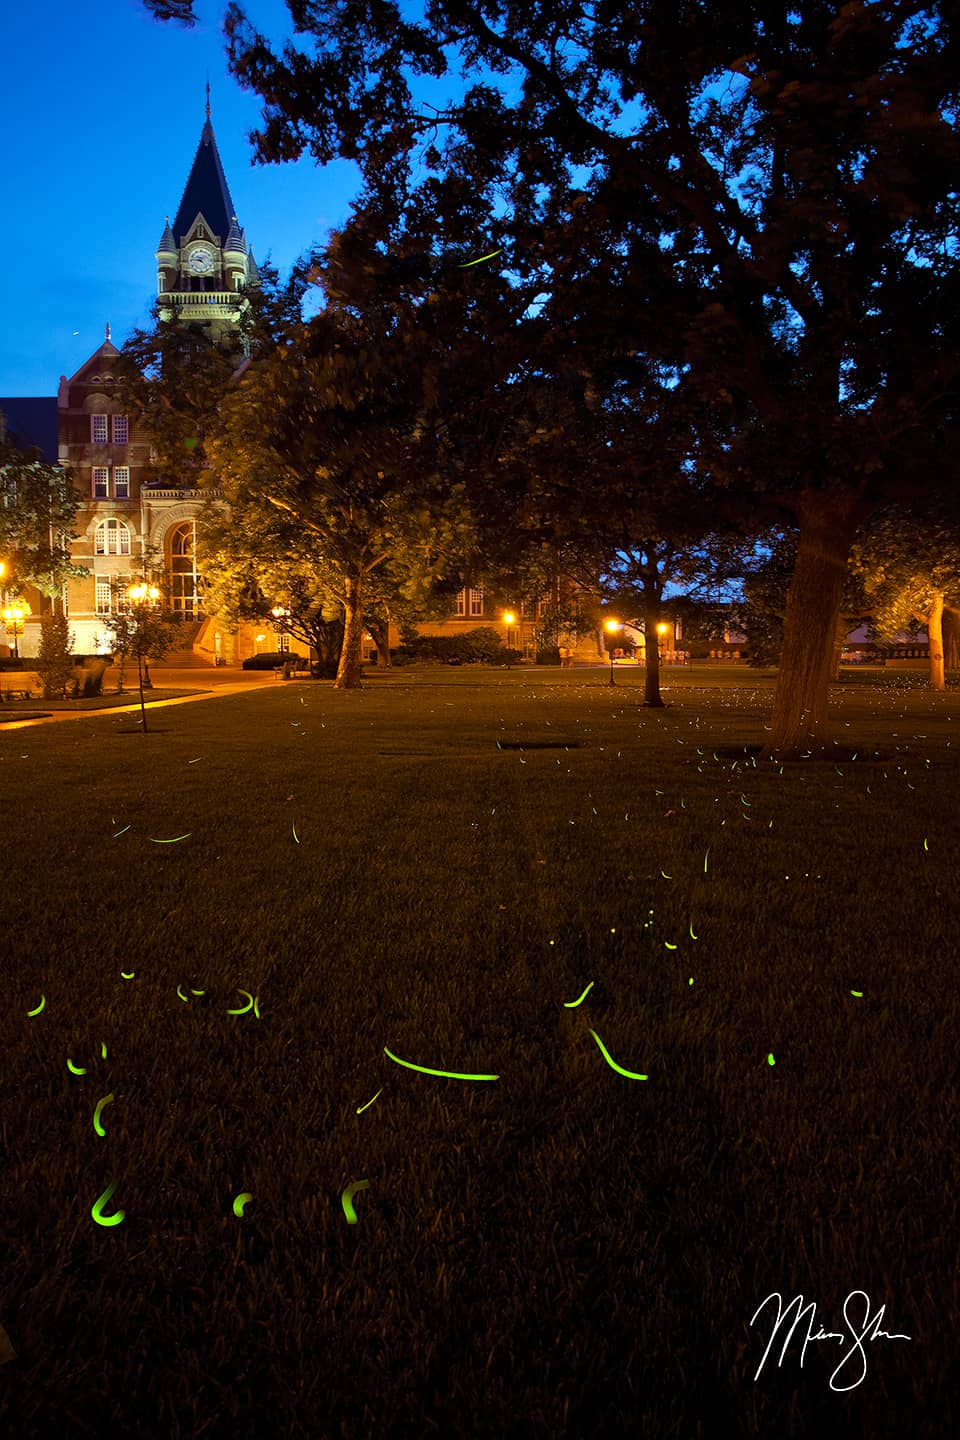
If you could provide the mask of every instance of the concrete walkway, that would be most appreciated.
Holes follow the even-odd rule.
[[[145,696],[150,712],[164,707],[208,700],[264,688],[277,688],[279,683],[272,671],[245,671],[238,667],[217,667],[199,666],[168,668],[155,664],[150,670],[155,689],[195,690],[195,693],[171,699],[152,701],[147,698],[151,692],[146,691]],[[137,697],[134,703],[107,707],[95,710],[53,711],[46,715],[20,720],[5,720],[0,726],[0,733],[57,722],[101,717],[140,711],[139,692],[135,684],[131,693]],[[42,709],[43,702],[39,701],[35,708]]]

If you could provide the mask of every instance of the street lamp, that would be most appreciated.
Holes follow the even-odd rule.
[[[144,685],[151,686],[148,669],[145,683],[144,670],[144,661],[141,631],[146,607],[154,605],[161,594],[157,588],[143,583],[128,588],[127,594],[133,605],[136,628],[136,642],[139,689],[141,709],[141,722],[145,733],[147,726],[144,697]]]
[[[662,664],[663,656],[662,646],[663,636],[667,633],[668,627],[666,623],[660,623],[657,625],[658,645],[658,659]]]
[[[623,623],[614,619],[607,619],[604,623],[604,627],[608,634],[608,648],[610,656],[610,674],[609,683],[611,686],[615,685],[614,670],[614,653],[613,636],[623,628]]]
[[[8,631],[12,629],[14,644],[14,659],[19,659],[18,635],[23,634],[23,621],[26,615],[31,613],[30,608],[25,602],[18,600],[11,606],[3,610],[3,617]]]
[[[514,625],[516,618],[515,614],[510,611],[506,611],[503,617],[506,628],[506,640],[507,648],[510,649],[510,627]]]

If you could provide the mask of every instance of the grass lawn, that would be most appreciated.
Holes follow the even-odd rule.
[[[309,681],[155,711],[148,735],[132,733],[128,716],[101,715],[0,734],[0,784],[5,822],[0,1031],[0,1320],[15,1355],[0,1367],[0,1435],[328,1440],[536,1437],[732,1440],[734,1436],[943,1438],[960,1433],[957,1091],[957,804],[960,793],[960,688],[934,695],[911,673],[833,687],[839,763],[759,763],[773,680],[744,670],[665,672],[666,711],[642,708],[643,672],[622,668],[610,688],[604,671],[419,670],[372,676],[359,693]],[[776,1320],[773,1292],[817,1302],[779,1361],[793,1312],[760,1369]]]

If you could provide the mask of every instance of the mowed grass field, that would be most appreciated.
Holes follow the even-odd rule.
[[[119,714],[0,732],[4,843],[0,975],[0,1320],[14,1354],[0,1368],[0,1435],[14,1437],[443,1437],[916,1437],[960,1434],[957,896],[960,688],[933,695],[918,676],[893,674],[833,688],[838,762],[779,766],[758,761],[773,683],[749,672],[667,671],[663,712],[642,707],[642,671],[517,672],[434,669],[373,676],[359,693],[306,682],[150,711],[150,735]],[[772,1293],[817,1302],[780,1359],[789,1320],[760,1369],[776,1320]]]

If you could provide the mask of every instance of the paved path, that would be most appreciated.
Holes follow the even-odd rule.
[[[195,689],[196,693],[171,699],[147,702],[151,713],[159,708],[242,693],[261,688],[276,688],[279,683],[272,671],[245,671],[238,667],[182,667],[168,668],[154,664],[150,673],[156,689]],[[140,711],[138,691],[135,686],[132,692],[137,698],[134,703],[95,710],[53,711],[41,717],[5,721],[0,727],[0,735],[8,731],[65,721],[94,718]]]

